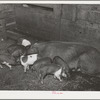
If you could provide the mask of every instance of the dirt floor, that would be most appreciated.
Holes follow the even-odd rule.
[[[12,70],[10,70],[7,66],[3,66],[2,70],[1,68],[0,71],[0,90],[32,90],[36,91],[39,90],[43,91],[41,90],[54,91],[52,90],[57,91],[57,90],[70,91],[99,91],[100,89],[100,79],[92,77],[85,75],[80,74],[82,73],[73,73],[71,74],[71,78],[69,79],[64,79],[64,77],[62,82],[60,82],[56,79],[53,78],[53,76],[49,75],[44,79],[44,84],[42,85],[38,80],[38,76],[36,72],[34,70],[33,72],[30,70],[25,73],[24,74],[23,68],[24,67],[20,65],[18,66],[13,66]],[[8,46],[15,42],[13,41],[8,39],[7,41],[0,42],[0,54],[5,54],[5,51],[7,47]]]

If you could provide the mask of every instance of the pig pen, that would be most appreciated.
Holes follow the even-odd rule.
[[[16,65],[18,66],[13,66],[12,70],[11,70],[6,66],[4,64],[2,70],[0,67],[0,90],[24,90],[41,91],[59,91],[57,90],[62,91],[99,91],[100,89],[100,79],[98,78],[92,77],[85,75],[84,75],[79,72],[75,73],[77,72],[71,73],[71,77],[72,78],[68,79],[63,78],[63,81],[61,82],[58,80],[53,78],[53,76],[49,75],[44,79],[44,84],[41,84],[38,80],[38,76],[36,72],[34,70],[33,72],[30,70],[25,73],[24,74],[23,67],[24,66],[18,65],[20,66]],[[0,54],[5,54],[5,51],[7,47],[15,42],[15,41],[11,39],[8,39],[4,41],[0,41]]]

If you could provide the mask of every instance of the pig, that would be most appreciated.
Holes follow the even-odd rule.
[[[81,66],[83,66],[83,64],[85,67],[84,68],[86,68],[86,67],[89,68],[88,71],[85,72],[87,73],[91,73],[92,75],[94,74],[96,69],[98,69],[97,73],[98,71],[98,74],[100,70],[99,69],[99,64],[100,66],[99,61],[100,55],[99,50],[96,49],[96,48],[86,44],[81,43],[69,42],[52,41],[47,42],[37,43],[36,43],[31,46],[28,51],[28,53],[32,52],[30,53],[38,52],[39,56],[39,60],[40,59],[44,57],[49,57],[53,60],[54,57],[57,56],[61,57],[68,65],[69,67],[69,69],[75,69],[75,70],[79,69],[79,70],[84,71],[85,71],[85,69],[81,68],[81,70],[79,67],[79,62],[81,61],[82,62]],[[86,58],[85,57],[88,59],[88,57],[87,55],[89,55],[89,59],[91,59],[95,62],[94,64],[95,66],[93,68],[94,71],[91,72],[90,68],[88,67],[90,66],[85,66],[84,64],[84,63],[86,63],[85,59],[82,58]],[[87,65],[90,64],[91,64],[89,60],[88,61],[87,59]],[[79,58],[82,60],[79,61]]]
[[[23,55],[27,54],[27,51],[25,47],[21,45],[13,44],[11,45],[7,48],[7,52],[16,59],[17,62],[19,62],[19,59],[21,55]]]
[[[45,75],[54,75],[54,79],[55,78],[59,79],[59,81],[62,81],[61,76],[64,75],[62,76],[66,77],[66,73],[65,75],[63,68],[60,66],[56,64],[52,63],[50,64],[42,65],[39,69],[39,77],[42,84],[45,82],[43,82],[45,77],[47,76]],[[63,73],[63,74],[62,75],[62,73]]]
[[[40,67],[40,66],[48,64],[51,64],[52,63],[52,59],[48,57],[44,57],[46,58],[42,58],[35,61],[31,68],[32,70],[36,70],[38,73],[38,71]]]
[[[69,69],[73,72],[74,71],[78,72],[76,71],[80,71],[80,69],[78,65],[79,61],[79,57],[73,57],[73,58],[70,62],[66,63],[69,65]]]
[[[78,67],[79,67],[81,72],[85,74],[97,77],[100,77],[100,52],[97,50],[96,49],[89,51],[90,52],[85,53],[79,57],[78,63]]]
[[[72,57],[77,57],[75,56],[79,57],[82,53],[89,51],[91,49],[92,49],[94,48],[90,46],[85,44],[80,43],[66,42],[51,41],[50,42],[46,42],[36,43],[31,46],[27,52],[28,54],[33,53],[38,53],[40,57],[41,58],[46,57],[50,57],[52,59],[56,56],[58,56],[62,58],[64,60],[68,62],[69,62],[74,58]]]
[[[16,61],[15,60],[12,56],[8,55],[0,54],[0,63],[5,65],[10,68],[10,71],[12,69],[12,65],[17,65]],[[3,67],[2,66],[2,68],[3,68]]]
[[[19,38],[21,39],[18,39],[17,43],[18,45],[22,45],[26,47],[31,45],[31,42],[28,40],[24,38]]]
[[[29,55],[22,55],[20,58],[21,65],[25,66],[24,67],[24,72],[26,72],[27,68],[29,71],[29,66],[34,64],[34,63],[37,59],[38,54],[31,54]]]
[[[65,70],[66,73],[69,78],[70,76],[70,70],[69,66],[61,57],[57,56],[55,56],[53,60],[53,63],[57,64],[61,66],[62,66],[63,70]]]
[[[31,43],[28,39],[23,38],[19,38],[21,39],[18,39],[17,44],[20,45],[24,46],[28,51],[29,47],[30,49]]]
[[[74,62],[76,66],[76,62],[77,64],[76,60],[73,59],[76,59],[82,54],[91,50],[92,49],[94,49],[94,47],[84,44],[80,43],[68,42],[51,41],[48,42],[36,43],[31,46],[27,52],[28,53],[38,53],[39,57],[39,59],[43,58],[44,57],[49,57],[53,60],[54,57],[57,56],[61,57],[65,62],[71,65],[71,68],[73,64],[74,66]]]

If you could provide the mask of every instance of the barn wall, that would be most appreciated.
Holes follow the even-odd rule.
[[[6,29],[14,28],[15,22],[15,16],[14,5],[4,4],[0,4],[0,38],[6,38],[7,33],[6,35]]]
[[[26,32],[28,34],[33,35],[31,36],[36,37],[47,40],[57,40],[61,39],[59,38],[60,34],[59,36],[60,32],[60,14],[61,12],[60,5],[35,5],[31,4],[33,5],[17,5],[15,10],[16,14],[16,21],[18,30],[20,30],[24,33]]]
[[[8,26],[14,23],[15,21],[15,16],[14,5],[10,4],[0,4],[0,19],[2,22],[2,18],[3,20],[4,18],[7,25]]]
[[[62,8],[61,26],[61,40],[74,41],[81,41],[93,44],[94,42],[95,44],[98,43],[99,45],[100,39],[100,5],[63,5]]]
[[[78,41],[92,43],[99,43],[100,39],[100,5],[71,5],[65,4],[67,5],[35,5],[27,6],[17,5],[15,10],[16,12],[16,18],[17,28],[25,33],[26,32],[31,35],[34,36],[49,40],[54,40],[71,41]]]

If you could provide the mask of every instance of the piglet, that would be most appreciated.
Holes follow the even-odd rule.
[[[28,68],[29,70],[29,66],[34,64],[34,63],[37,59],[38,54],[31,54],[29,55],[22,55],[20,58],[21,65],[25,66],[24,67],[24,71],[25,73]]]
[[[59,81],[63,81],[62,80],[60,76],[64,75],[62,76],[66,77],[66,73],[65,75],[63,68],[60,66],[56,64],[53,63],[51,64],[42,65],[39,70],[39,77],[42,84],[43,84],[43,81],[46,75],[49,75],[50,74],[55,76],[53,77],[59,79]],[[63,74],[62,75],[62,73],[63,73]]]
[[[5,65],[10,68],[10,71],[12,69],[12,65],[16,65],[17,64],[15,60],[12,56],[8,55],[0,54],[0,63]]]
[[[20,56],[26,54],[27,51],[25,47],[21,45],[13,44],[11,45],[7,48],[8,53],[16,59],[16,61],[19,60]]]
[[[53,63],[57,64],[61,66],[62,66],[63,70],[65,70],[66,73],[69,78],[70,76],[70,71],[69,66],[61,57],[57,56],[55,56],[53,60]],[[62,72],[62,74],[63,74],[63,73]]]
[[[44,57],[44,58],[39,59],[35,61],[31,68],[33,70],[37,71],[38,73],[38,71],[40,67],[40,66],[48,64],[51,64],[52,63],[52,59],[48,57]]]

